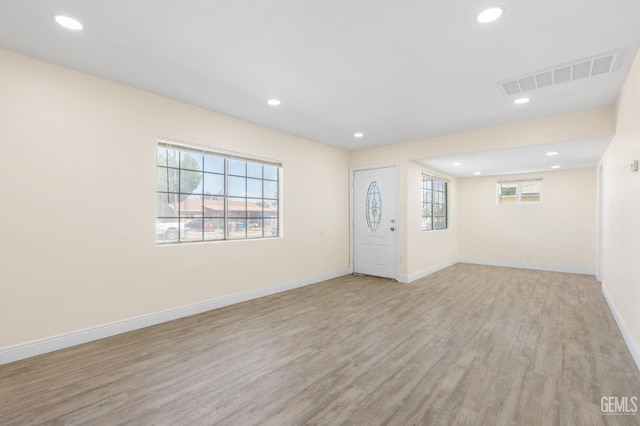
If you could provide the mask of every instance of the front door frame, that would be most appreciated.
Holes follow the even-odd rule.
[[[399,217],[400,209],[398,203],[399,180],[398,163],[387,163],[362,166],[358,166],[350,167],[349,172],[349,183],[350,207],[349,211],[350,215],[349,221],[350,239],[350,253],[349,272],[354,273],[355,255],[355,219],[354,215],[355,199],[354,193],[355,187],[355,172],[384,168],[394,168],[395,174],[395,198],[393,201],[396,207],[396,216],[395,259],[393,263],[394,267],[394,279],[398,281],[398,239],[400,222]]]

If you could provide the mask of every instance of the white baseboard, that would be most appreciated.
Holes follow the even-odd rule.
[[[479,259],[469,258],[458,258],[457,262],[462,263],[466,263],[484,265],[506,267],[525,269],[539,270],[555,272],[572,273],[578,274],[595,275],[595,269],[590,268],[559,266],[555,265],[533,264],[521,262],[508,262]]]
[[[450,260],[434,265],[419,271],[408,275],[398,275],[398,282],[405,283],[410,283],[416,280],[453,265],[459,262],[459,260],[455,258]]]
[[[591,275],[595,275],[595,270],[588,268],[565,267],[563,266],[534,264],[518,262],[512,262],[494,261],[482,259],[468,258],[462,258],[458,257],[432,266],[411,274],[398,276],[398,282],[405,283],[410,283],[416,280],[453,265],[457,263],[466,263],[493,266],[538,270],[557,272],[582,274]]]
[[[634,340],[629,331],[624,321],[620,315],[603,282],[602,287],[602,291],[605,298],[621,332],[626,343],[629,349],[638,369],[640,369],[640,350],[637,344]]]
[[[154,325],[173,320],[197,314],[238,303],[277,293],[347,275],[350,270],[345,269],[279,284],[222,297],[175,308],[160,312],[145,315],[77,331],[54,336],[0,349],[0,365],[32,357],[38,355],[62,349]]]

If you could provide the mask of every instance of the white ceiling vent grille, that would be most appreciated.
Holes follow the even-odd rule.
[[[501,89],[505,96],[509,96],[542,88],[613,72],[615,69],[621,51],[616,51],[603,54],[548,69],[506,80],[499,83]]]

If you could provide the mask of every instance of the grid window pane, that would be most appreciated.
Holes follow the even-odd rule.
[[[180,155],[180,168],[186,170],[194,170],[198,171],[202,170],[202,159],[204,157],[200,154],[181,152]]]
[[[204,217],[209,218],[224,218],[225,212],[225,200],[224,196],[209,196],[205,195],[203,201],[203,213]]]
[[[263,193],[265,198],[277,199],[278,197],[278,182],[276,181],[270,181],[264,180],[266,181],[263,181],[264,192]]]
[[[247,179],[243,177],[229,176],[228,179],[228,196],[245,196],[246,192],[246,183]]]
[[[229,222],[229,229],[228,231],[230,239],[245,239],[247,235],[246,232],[246,219],[235,219]]]
[[[202,194],[202,184],[201,186],[203,175],[201,172],[185,170],[180,170],[180,192],[186,194]]]
[[[279,236],[278,224],[278,220],[276,219],[265,219],[265,227],[264,236],[267,237],[275,237]]]
[[[499,204],[517,203],[519,195],[518,192],[518,186],[517,182],[506,182],[498,184],[498,200]]]
[[[160,217],[156,219],[156,241],[160,243],[173,242],[177,242],[179,238],[179,232],[181,225],[178,218],[172,217]]]
[[[230,175],[241,176],[246,176],[246,162],[242,161],[234,160],[228,160],[228,174]]]
[[[202,229],[198,229],[183,227],[180,231],[180,241],[184,242],[188,242],[201,241],[203,238],[203,233]]]
[[[273,166],[265,165],[263,167],[264,179],[273,180],[278,180],[278,168]]]
[[[167,166],[167,152],[166,148],[162,148],[158,147],[157,150],[157,165],[160,166]]]
[[[177,169],[161,167],[157,167],[156,185],[157,191],[162,192],[179,192],[179,170]]]
[[[258,178],[262,179],[263,178],[263,174],[262,173],[263,167],[261,164],[253,163],[247,163],[247,176],[250,177]]]
[[[179,204],[180,198],[179,194],[173,193],[158,193],[157,212],[157,217],[177,217],[178,215]]]
[[[522,194],[521,198],[521,202],[523,203],[534,202],[540,202],[541,199],[539,194]]]
[[[263,230],[264,226],[262,217],[258,219],[255,218],[247,220],[247,238],[263,238]]]
[[[167,172],[167,168],[163,167],[157,167],[157,174],[156,178],[157,186],[157,191],[168,192]]]
[[[524,181],[520,183],[521,187],[521,191],[523,194],[528,193],[540,193],[541,181]]]
[[[263,198],[263,181],[259,179],[252,179],[250,177],[247,181],[247,197]]]
[[[225,164],[224,158],[206,155],[204,157],[204,171],[213,173],[224,174],[224,162]]]
[[[173,209],[170,204],[172,194],[164,193],[157,193],[157,203],[156,201],[157,212],[156,217],[177,217],[176,213]]]
[[[244,161],[206,152],[200,153],[187,149],[183,150],[168,143],[159,143],[156,152],[156,191],[157,195],[156,240],[159,244],[236,239],[275,237],[279,236],[279,167],[262,164],[258,161]]]
[[[167,179],[168,191],[171,192],[179,192],[179,181],[180,183],[179,174],[179,169],[170,168],[168,169],[167,170]]]
[[[222,240],[225,238],[224,227],[224,219],[207,219],[204,223],[203,240]]]
[[[247,213],[246,206],[246,198],[231,198],[231,196],[228,200],[227,210],[228,208],[228,216],[231,220],[231,218],[242,218],[246,217]]]
[[[204,173],[204,185],[203,187],[205,195],[224,195],[224,176],[219,174]]]
[[[530,181],[524,181],[520,183],[521,193],[521,202],[525,203],[528,202],[539,202],[541,199],[540,195],[541,193],[541,188],[542,180],[532,180]]]
[[[278,216],[278,206],[276,205],[272,206],[265,204],[263,208],[263,217],[268,218],[277,218]]]
[[[262,217],[263,209],[263,203],[261,199],[249,198],[246,203],[247,213],[247,217]]]
[[[196,217],[202,217],[203,211],[203,201],[201,195],[190,195],[180,194],[180,200],[178,208],[179,216],[183,219],[190,219]]]
[[[178,208],[178,204],[180,200],[180,198],[179,194],[175,193],[159,193],[162,197],[164,203],[171,207],[173,213],[169,216],[176,216],[177,214]]]
[[[180,156],[179,151],[171,149],[167,149],[167,164],[169,167],[173,167],[178,168],[179,166],[179,162]]]
[[[502,204],[517,204],[518,202],[518,196],[501,196],[499,200],[499,203]]]
[[[518,194],[518,184],[516,183],[502,183],[500,187],[500,194],[503,196],[513,196]]]

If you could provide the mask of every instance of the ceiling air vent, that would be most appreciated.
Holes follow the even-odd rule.
[[[592,77],[603,74],[614,72],[621,51],[616,51],[603,54],[566,64],[513,78],[500,82],[499,85],[504,95],[508,96],[539,89],[551,86]]]

